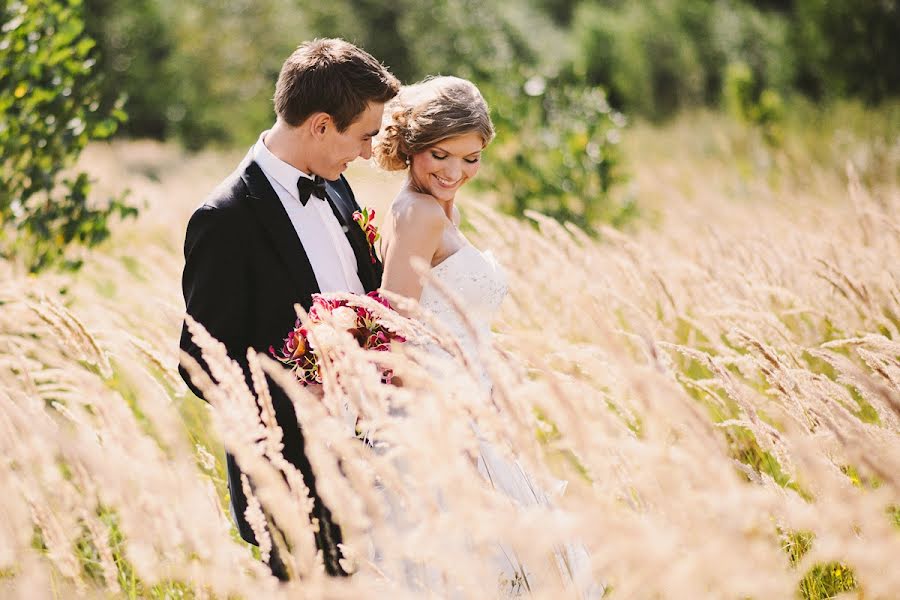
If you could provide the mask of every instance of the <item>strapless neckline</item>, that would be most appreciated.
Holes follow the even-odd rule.
[[[467,242],[454,252],[446,257],[439,263],[431,267],[432,272],[437,271],[452,261],[467,251],[472,251],[481,256],[488,259],[488,261],[493,263],[496,262],[491,251],[489,250],[482,251]]]
[[[443,320],[452,321],[455,330],[458,323],[458,316],[452,304],[441,290],[448,292],[456,296],[456,301],[461,303],[468,317],[478,322],[479,326],[488,329],[507,291],[506,275],[491,251],[482,251],[470,244],[466,244],[431,269],[429,275],[443,286],[437,287],[428,282],[424,284],[420,301],[420,305]]]

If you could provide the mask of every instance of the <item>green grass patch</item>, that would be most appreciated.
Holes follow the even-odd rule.
[[[852,569],[838,562],[831,562],[822,564],[816,564],[805,573],[798,586],[797,596],[803,600],[822,600],[833,597],[838,594],[856,589],[858,584]],[[796,567],[804,556],[812,549],[815,538],[813,533],[806,531],[782,532],[783,546],[792,567]]]
[[[805,574],[798,587],[798,596],[804,600],[823,600],[834,597],[838,594],[855,590],[858,586],[854,573],[849,567],[837,562],[816,565]]]

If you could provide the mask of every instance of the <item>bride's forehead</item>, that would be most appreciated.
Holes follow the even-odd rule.
[[[431,149],[436,150],[441,150],[447,153],[457,155],[464,156],[481,151],[484,145],[483,140],[478,133],[473,132],[462,135],[449,138],[433,145]]]

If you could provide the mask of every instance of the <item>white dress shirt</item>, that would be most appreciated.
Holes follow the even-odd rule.
[[[278,158],[264,145],[267,131],[262,133],[253,150],[253,157],[271,184],[285,209],[309,259],[321,292],[351,292],[364,295],[365,291],[358,274],[356,257],[340,223],[333,213],[327,200],[312,196],[305,206],[300,202],[297,182],[301,176],[312,180],[312,177]],[[355,226],[354,222],[347,226]]]

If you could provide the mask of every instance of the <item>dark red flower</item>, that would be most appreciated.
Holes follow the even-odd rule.
[[[375,290],[368,293],[367,296],[378,302],[384,306],[388,308],[392,308],[388,300],[381,296],[377,290]]]
[[[312,305],[308,314],[311,322],[316,323],[321,322],[324,318],[333,316],[347,325],[348,329],[362,348],[381,352],[390,350],[391,342],[404,343],[406,339],[386,328],[371,310],[353,305],[348,300],[327,298],[315,293],[312,298]],[[276,351],[273,345],[269,347],[269,353],[283,364],[288,366],[302,384],[321,383],[322,375],[319,369],[319,357],[315,349],[310,346],[308,339],[308,332],[297,318],[293,329],[287,333],[280,351]],[[390,309],[390,303],[375,290],[366,296]],[[383,379],[390,380],[392,374],[386,372]],[[355,328],[350,322],[355,320]],[[336,314],[337,309],[342,309]]]

